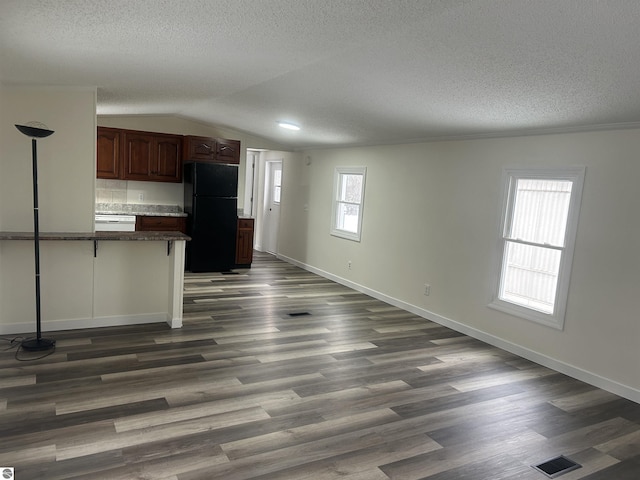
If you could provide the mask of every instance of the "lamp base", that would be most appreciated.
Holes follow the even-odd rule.
[[[22,348],[27,351],[41,351],[48,350],[54,347],[56,342],[54,339],[39,338],[41,339],[32,339],[24,340],[21,344]]]

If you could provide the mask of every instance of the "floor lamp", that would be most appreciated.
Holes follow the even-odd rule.
[[[24,125],[15,125],[18,130],[25,135],[32,138],[32,160],[33,182],[33,208],[34,230],[35,272],[36,314],[37,335],[35,339],[26,339],[21,344],[23,349],[29,351],[41,351],[50,349],[55,346],[55,339],[42,338],[41,331],[40,285],[40,274],[39,231],[38,200],[37,169],[37,138],[44,138],[51,135],[55,132],[48,129],[45,125],[38,122],[29,122]]]

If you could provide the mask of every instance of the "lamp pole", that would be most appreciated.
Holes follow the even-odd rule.
[[[37,138],[44,138],[51,135],[55,132],[50,130],[43,124],[36,122],[30,122],[24,125],[15,125],[18,130],[25,135],[31,137],[32,141],[32,162],[33,184],[33,211],[34,233],[35,275],[36,313],[36,339],[25,339],[21,344],[23,350],[32,351],[39,351],[51,349],[55,346],[55,339],[42,338],[41,330],[40,271],[39,230],[38,182],[37,177]]]

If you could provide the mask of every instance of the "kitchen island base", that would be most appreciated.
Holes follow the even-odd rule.
[[[179,232],[100,232],[96,233],[41,233],[42,289],[42,330],[47,331],[164,322],[174,329],[182,327],[182,307],[184,276],[184,258],[185,244],[189,237]],[[0,232],[0,279],[5,295],[0,301],[0,334],[14,334],[32,331],[34,314],[33,295],[32,246],[33,234],[20,232]]]

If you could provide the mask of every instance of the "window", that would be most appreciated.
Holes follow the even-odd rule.
[[[361,236],[362,214],[366,171],[366,167],[337,167],[335,171],[334,180],[331,233],[333,235],[356,241],[360,241]]]
[[[280,204],[281,198],[282,173],[281,166],[280,168],[273,168],[273,202],[276,204]]]
[[[500,235],[500,268],[494,298],[490,306],[509,313],[559,329],[563,328],[571,267],[585,168],[581,167],[564,168],[524,169],[514,168],[505,169],[503,177],[503,208]]]

